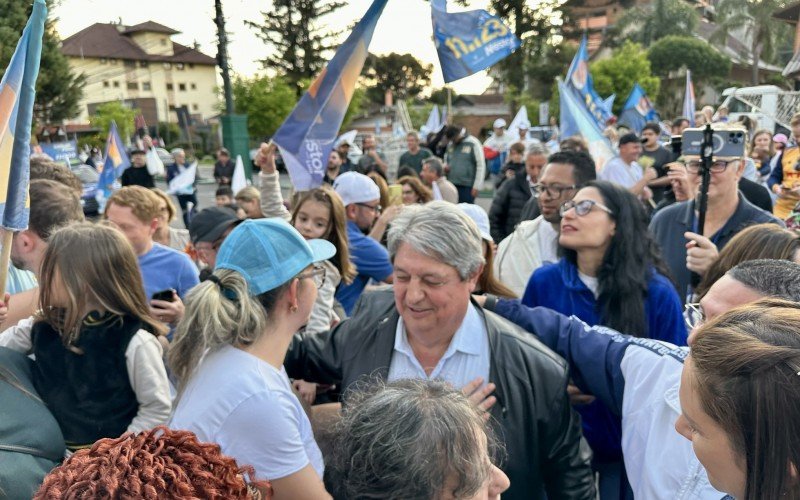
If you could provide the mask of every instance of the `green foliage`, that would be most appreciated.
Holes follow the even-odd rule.
[[[367,99],[366,93],[364,89],[360,87],[356,87],[347,110],[343,119],[342,128],[347,127],[352,119],[362,113],[365,102]]]
[[[139,109],[132,109],[125,106],[120,101],[113,101],[102,104],[98,107],[94,115],[90,117],[91,126],[98,127],[102,130],[102,136],[107,137],[112,121],[116,123],[119,134],[123,141],[132,136],[134,129],[134,118],[139,113]]]
[[[557,98],[557,86],[552,85],[558,76],[563,77],[578,48],[577,44],[564,43],[557,45],[544,47],[541,57],[529,62],[527,69],[530,96],[541,101],[549,100],[555,92]],[[551,115],[552,113],[552,102],[551,104]]]
[[[448,86],[443,87],[438,89],[433,90],[430,96],[427,100],[428,102],[442,106],[447,106],[447,92]],[[451,93],[451,102],[456,100],[458,94],[450,87]]]
[[[166,146],[171,147],[176,142],[183,139],[181,131],[177,124],[169,122],[158,122],[157,127],[157,135],[164,139]]]
[[[695,32],[699,21],[699,15],[692,5],[683,0],[656,0],[651,3],[628,9],[617,21],[606,39],[607,46],[617,47],[627,40],[639,43],[647,47],[665,37],[673,35],[685,35]]]
[[[96,134],[88,136],[83,136],[78,139],[77,144],[78,148],[82,149],[87,146],[90,148],[95,147],[102,151],[104,150],[107,136],[103,136],[99,134]]]
[[[66,119],[72,118],[79,114],[79,102],[82,96],[86,78],[84,74],[74,75],[65,57],[59,50],[60,41],[55,28],[55,18],[49,17],[45,25],[39,74],[36,83],[36,95],[34,107],[34,121],[40,125],[58,123]],[[31,12],[32,2],[16,0],[0,0],[0,10],[3,14],[0,20],[0,66],[3,70],[7,67]],[[51,11],[55,1],[47,0],[48,7]]]
[[[342,7],[346,2],[327,0],[273,0],[271,9],[262,13],[263,19],[260,23],[245,21],[246,25],[253,29],[258,37],[273,51],[260,61],[265,69],[277,70],[294,89],[296,97],[302,96],[301,80],[315,77],[327,63],[329,53],[336,47],[331,43],[338,32],[323,31],[319,28],[322,18]]]
[[[655,100],[658,96],[660,88],[660,78],[652,76],[650,62],[647,57],[647,53],[638,43],[626,42],[620,49],[616,50],[611,58],[598,61],[590,65],[596,92],[603,97],[614,93],[618,96],[614,103],[613,112],[619,114],[626,99],[633,87],[634,83],[638,82],[651,100]]]
[[[298,100],[295,94],[295,87],[284,77],[275,77],[261,76],[249,79],[237,78],[232,85],[235,113],[248,114],[248,132],[251,138],[262,138],[271,137],[289,114]]]
[[[383,104],[386,90],[391,90],[396,99],[410,99],[419,95],[430,83],[430,75],[434,69],[432,64],[423,64],[410,53],[403,54],[391,53],[387,55],[379,56],[370,54],[365,63],[362,73],[371,84],[367,90],[367,97],[373,102]]]
[[[726,77],[731,71],[731,60],[704,41],[690,36],[672,36],[661,38],[649,48],[648,55],[653,73],[658,76],[667,77],[671,73],[685,67],[692,71],[692,76],[695,86],[715,77]]]
[[[531,123],[536,123],[538,119],[538,113],[540,101],[532,97],[529,92],[517,89],[516,87],[509,85],[504,95],[504,101],[510,105],[513,114],[524,105],[527,109],[528,113],[528,117]]]
[[[434,105],[434,103],[429,102],[424,104],[408,107],[409,116],[411,120],[412,125],[415,130],[419,130],[426,122]]]

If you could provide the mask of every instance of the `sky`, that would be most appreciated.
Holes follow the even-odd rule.
[[[57,29],[63,39],[97,22],[106,23],[122,20],[123,24],[132,25],[151,20],[182,32],[172,37],[175,42],[191,46],[195,41],[199,43],[201,52],[214,57],[216,53],[216,34],[214,0],[62,0],[51,14],[58,18]],[[432,86],[436,89],[444,84],[433,40],[429,3],[423,0],[390,0],[385,8],[376,28],[369,50],[378,55],[393,52],[412,54],[424,63],[433,63]],[[268,0],[223,0],[222,5],[226,20],[226,30],[229,34],[229,58],[234,73],[247,77],[265,73],[258,61],[268,51],[267,47],[243,21],[248,20],[257,22],[263,19],[261,12],[270,11],[272,3]],[[351,0],[342,8],[323,19],[323,23],[334,31],[344,30],[360,18],[369,7],[371,0]],[[485,71],[452,83],[455,91],[460,94],[479,94],[492,82]],[[485,8],[489,0],[471,0],[470,9]],[[342,40],[349,34],[344,32]]]

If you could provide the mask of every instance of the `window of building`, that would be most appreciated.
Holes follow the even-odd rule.
[[[127,89],[130,90],[138,90],[138,83],[136,82],[127,82]]]
[[[162,64],[165,69],[170,69],[171,67],[171,63],[167,62],[166,62]]]
[[[184,83],[179,83],[178,87],[179,91],[186,91],[186,84]]]
[[[176,65],[175,65],[177,70],[184,70],[184,64],[182,63],[176,63]]]
[[[196,83],[191,83],[190,87],[192,90],[196,90],[197,88],[197,87]]]
[[[103,64],[104,65],[108,63],[107,59],[105,58],[100,58],[100,64]]]
[[[149,82],[143,82],[142,85],[142,90],[145,91],[151,91],[151,83]]]
[[[140,61],[139,64],[140,67],[148,67],[149,65],[148,61]]]
[[[116,65],[118,61],[116,60],[118,59],[111,58],[109,61],[111,65]]]
[[[162,38],[160,41],[162,46],[166,46],[167,44],[167,40],[166,38]]]
[[[113,81],[113,87],[115,88],[119,88],[120,84],[119,86],[119,81]]]
[[[136,62],[131,60],[124,60],[123,63],[126,68],[135,68],[136,66]]]
[[[194,68],[194,64],[193,63],[189,63],[188,65],[189,69],[193,69]]]
[[[110,83],[108,81],[104,81],[103,83],[103,87],[106,88],[110,87]]]
[[[172,91],[173,89],[173,85],[172,83],[168,83],[166,84],[166,88],[168,91]]]
[[[199,105],[195,103],[193,103],[192,106],[192,110],[194,111],[198,111],[199,109]]]

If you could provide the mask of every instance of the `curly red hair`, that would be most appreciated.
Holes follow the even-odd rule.
[[[245,478],[253,475],[253,467],[239,467],[234,459],[222,454],[218,445],[200,442],[193,433],[160,426],[138,434],[128,433],[116,439],[107,438],[99,440],[89,449],[79,450],[46,476],[34,499],[150,499],[165,498],[242,499],[253,498],[253,485],[263,496],[255,494],[256,498],[269,498],[272,492],[268,481],[248,486]]]

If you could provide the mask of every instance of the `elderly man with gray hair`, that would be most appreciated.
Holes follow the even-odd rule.
[[[422,169],[420,173],[420,177],[426,185],[430,186],[434,195],[434,200],[443,200],[454,204],[458,204],[458,189],[444,176],[444,169],[441,160],[435,157],[431,157],[422,161]]]
[[[502,496],[506,499],[594,499],[595,489],[589,462],[591,454],[581,436],[579,418],[570,405],[566,390],[569,377],[564,361],[521,329],[478,306],[471,298],[484,264],[480,232],[473,221],[452,204],[435,200],[423,206],[406,207],[394,221],[388,235],[389,252],[394,266],[394,291],[379,291],[362,295],[351,317],[331,331],[313,335],[297,335],[285,361],[289,377],[324,383],[335,383],[346,389],[360,378],[369,374],[391,382],[402,379],[441,379],[470,394],[492,416],[491,423],[507,450],[507,459],[501,467],[511,480],[511,488]]]

